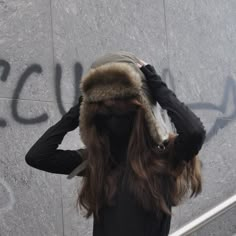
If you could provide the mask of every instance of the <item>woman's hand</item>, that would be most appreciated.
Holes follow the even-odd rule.
[[[147,84],[151,93],[153,97],[157,102],[161,99],[159,97],[160,93],[160,90],[164,89],[162,88],[167,88],[167,86],[166,84],[157,73],[154,67],[151,65],[141,60],[140,59],[138,64],[137,62],[137,65],[140,69],[146,78]]]
[[[152,83],[154,80],[155,82],[158,81],[163,82],[161,78],[157,73],[154,67],[148,63],[140,59],[139,58],[139,63],[137,63],[137,65],[143,73],[144,74],[146,78],[148,83]],[[162,84],[163,86],[163,83]]]
[[[80,96],[77,104],[71,107],[67,113],[63,115],[62,120],[66,120],[64,121],[69,122],[70,126],[70,130],[72,130],[76,129],[79,125],[80,108],[81,103],[82,103],[83,98],[84,97]]]
[[[139,63],[137,63],[137,65],[140,69],[142,66],[147,66],[145,65],[149,64],[144,61],[140,59],[139,58]]]

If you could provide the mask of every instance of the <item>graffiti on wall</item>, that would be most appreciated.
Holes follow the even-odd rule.
[[[220,97],[221,95],[221,103],[218,105],[212,103],[206,102],[185,103],[193,110],[205,110],[211,112],[219,112],[223,115],[222,116],[218,116],[216,117],[207,133],[206,142],[208,142],[211,138],[217,134],[219,130],[224,128],[229,125],[232,121],[236,119],[236,81],[230,76],[228,76],[224,81],[224,87],[223,94],[218,96]],[[169,69],[164,69],[162,74],[162,78],[164,78],[164,80],[169,79],[169,83],[174,91],[176,87],[175,82],[176,80]],[[230,110],[231,111],[227,111],[228,106],[229,107],[231,106]],[[231,105],[231,101],[233,104]],[[225,113],[230,113],[228,114]]]
[[[216,117],[212,125],[207,134],[206,141],[209,141],[213,136],[217,134],[218,130],[222,129],[232,122],[236,117],[236,82],[232,77],[228,77],[225,81],[221,104],[217,105],[212,103],[204,102],[199,102],[187,104],[192,110],[208,110],[209,112],[216,111],[223,113],[221,117]],[[42,66],[38,64],[30,64],[25,70],[19,77],[16,87],[13,92],[12,99],[11,108],[11,112],[14,120],[22,124],[29,125],[36,124],[47,121],[48,117],[49,118],[47,113],[44,113],[37,117],[33,118],[28,118],[20,116],[17,109],[19,101],[20,94],[27,80],[30,79],[33,74],[41,74],[43,71]],[[61,93],[62,67],[60,64],[56,64],[55,67],[54,77],[55,95],[58,108],[61,114],[64,115],[66,112],[65,107],[64,109]],[[74,104],[76,104],[78,100],[80,93],[79,86],[79,82],[82,76],[83,72],[83,68],[80,62],[76,62],[74,65]],[[0,59],[0,79],[2,82],[6,82],[9,76],[11,68],[10,63],[5,60]],[[162,77],[165,82],[168,78],[170,86],[175,92],[175,79],[170,70],[165,68],[162,72]],[[233,108],[229,115],[224,115],[230,102],[230,95],[233,99]],[[7,121],[0,117],[0,127],[3,128],[7,126]]]
[[[11,110],[12,115],[15,121],[22,124],[36,124],[44,122],[48,119],[48,114],[44,113],[37,117],[33,118],[27,118],[20,116],[17,109],[21,92],[27,80],[29,80],[33,74],[41,74],[43,71],[42,66],[38,64],[30,64],[20,76],[15,89],[14,89],[12,97]],[[63,116],[66,112],[66,111],[63,105],[61,94],[62,69],[60,64],[56,64],[55,69],[55,77],[54,79],[55,93],[58,109]],[[79,82],[83,73],[83,69],[82,65],[77,61],[74,65],[74,90],[75,88],[74,95],[75,93],[74,100],[74,104],[76,104],[78,100],[80,94],[79,87]],[[10,73],[11,68],[9,63],[5,60],[0,60],[0,70],[2,66],[2,74],[0,75],[0,79],[2,82],[6,82]],[[7,127],[7,121],[0,117],[0,127]]]

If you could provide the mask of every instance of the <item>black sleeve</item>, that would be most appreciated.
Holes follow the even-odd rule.
[[[150,65],[142,66],[141,70],[144,74],[147,80],[148,85],[155,99],[160,105],[163,109],[167,110],[168,114],[175,126],[178,134],[177,138],[175,139],[174,148],[176,158],[187,161],[192,159],[196,155],[197,155],[201,148],[205,139],[206,133],[205,129],[200,119],[182,102],[177,98],[173,91],[168,88],[165,82],[161,80],[160,76],[157,75],[154,68]]]
[[[48,129],[37,141],[30,149],[26,155],[25,160],[27,164],[37,169],[53,173],[61,174],[65,174],[67,175],[73,171],[78,165],[82,163],[82,158],[76,150],[63,150],[57,149],[59,145],[62,141],[67,132],[70,132],[78,126],[78,116],[72,116],[72,112],[70,112],[70,115],[67,114],[62,117],[62,119]]]

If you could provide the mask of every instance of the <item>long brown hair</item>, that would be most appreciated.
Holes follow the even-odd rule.
[[[136,113],[134,123],[128,145],[127,160],[127,166],[125,168],[112,168],[110,146],[108,136],[104,129],[99,129],[96,123],[96,114],[102,111],[106,112],[106,107],[103,102],[90,104],[88,114],[90,114],[87,130],[89,139],[89,143],[86,144],[86,158],[88,161],[88,167],[82,181],[82,186],[77,201],[77,206],[84,207],[87,212],[85,216],[87,218],[93,215],[99,219],[99,210],[104,204],[113,205],[112,198],[117,190],[118,179],[119,179],[124,170],[127,177],[127,181],[129,190],[135,197],[140,205],[147,210],[154,211],[158,214],[160,210],[170,215],[170,206],[179,204],[186,194],[191,190],[191,196],[195,196],[201,192],[201,165],[197,156],[193,157],[189,162],[181,161],[177,161],[174,150],[174,146],[175,134],[170,134],[167,142],[165,148],[160,148],[150,136],[145,119],[145,113],[141,103],[134,99],[129,99],[124,101],[115,101],[119,108],[128,109],[136,108]]]

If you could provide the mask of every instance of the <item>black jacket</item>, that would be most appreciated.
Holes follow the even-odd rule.
[[[126,189],[120,189],[116,195],[117,203],[115,207],[105,207],[101,209],[99,214],[103,220],[99,222],[94,221],[94,225],[93,236],[153,236],[165,236],[169,233],[171,217],[163,213],[158,221],[152,213],[145,211],[137,205],[136,201],[131,196]],[[68,111],[58,122],[47,130],[31,148],[28,152],[25,158],[26,163],[31,166],[38,169],[53,173],[68,175],[74,169],[83,161],[77,150],[61,150],[57,148],[66,134],[74,129],[78,126],[79,108],[77,104]],[[151,70],[146,70],[150,66],[142,67],[143,72],[147,76],[152,87],[152,91],[156,94],[155,98],[162,108],[166,109],[168,114],[175,125],[178,135],[175,142],[175,148],[176,158],[180,158],[187,161],[194,157],[200,150],[205,139],[206,132],[202,123],[198,117],[183,103],[179,101],[175,94],[169,89],[163,81],[155,79]]]

